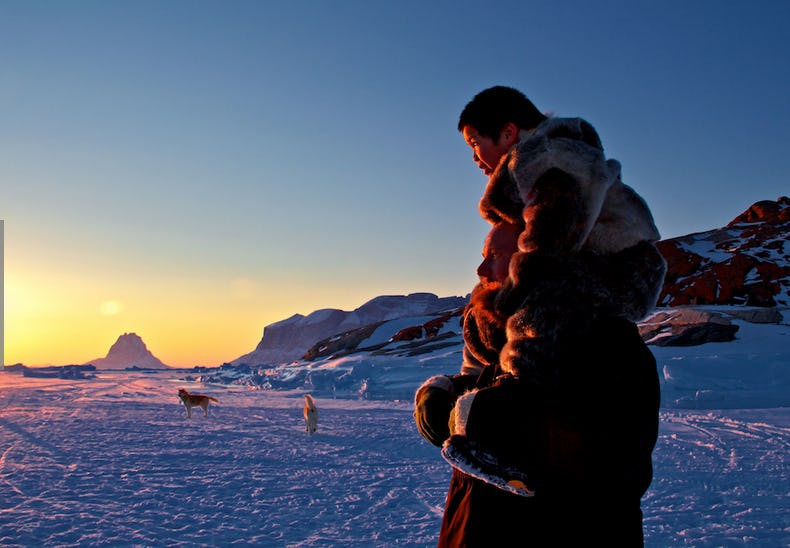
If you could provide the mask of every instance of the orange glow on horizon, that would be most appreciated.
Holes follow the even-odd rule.
[[[174,292],[169,284],[160,286],[144,284],[120,293],[116,279],[110,284],[94,279],[80,279],[76,276],[7,271],[5,289],[5,364],[22,363],[29,366],[80,364],[104,357],[120,335],[129,332],[137,333],[152,353],[165,364],[176,367],[190,367],[196,365],[218,365],[252,351],[259,342],[264,325],[282,319],[277,312],[253,299],[248,287],[239,293],[238,287],[231,287],[227,293],[237,292],[247,300],[226,298],[221,295],[209,298],[201,297],[212,292],[204,287],[185,287],[184,282],[178,286],[182,291]],[[271,317],[260,312],[269,308]]]
[[[28,366],[83,364],[106,356],[111,346],[123,333],[137,333],[155,357],[172,367],[217,366],[253,351],[261,340],[264,327],[297,314],[307,315],[316,310],[327,308],[352,310],[377,295],[414,293],[411,279],[384,280],[372,276],[363,282],[351,278],[344,269],[323,268],[318,284],[313,270],[246,269],[259,273],[258,277],[242,275],[226,264],[209,262],[188,268],[154,255],[150,265],[132,263],[126,255],[97,254],[86,257],[73,257],[49,248],[9,248],[5,248],[5,364],[23,363]]]
[[[140,336],[151,354],[171,367],[216,366],[253,351],[260,341],[265,326],[299,313],[306,315],[321,308],[337,308],[351,310],[378,294],[394,293],[363,287],[348,288],[345,283],[329,280],[324,287],[313,286],[293,275],[289,280],[256,281],[242,278],[212,277],[179,278],[130,276],[123,278],[113,272],[100,272],[94,277],[87,276],[83,270],[53,272],[51,267],[9,269],[7,260],[5,291],[5,365],[20,363],[29,366],[83,364],[106,356],[111,346],[122,334],[133,332]]]

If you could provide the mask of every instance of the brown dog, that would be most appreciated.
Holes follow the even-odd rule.
[[[180,388],[178,392],[178,396],[187,410],[187,418],[191,418],[191,411],[192,407],[201,407],[204,411],[205,416],[208,416],[208,409],[210,401],[218,402],[218,399],[211,396],[196,394],[190,394],[187,390]]]

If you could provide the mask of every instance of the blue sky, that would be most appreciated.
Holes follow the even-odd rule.
[[[790,193],[787,158],[790,142],[790,2],[416,2],[325,1],[301,2],[105,1],[37,2],[3,0],[0,4],[0,216],[5,222],[6,363],[84,362],[104,354],[120,333],[137,331],[156,355],[171,365],[217,364],[253,349],[266,323],[325,307],[352,309],[376,295],[429,291],[442,295],[466,294],[472,286],[486,228],[475,208],[485,183],[455,127],[459,112],[477,91],[499,83],[521,89],[543,110],[559,116],[582,116],[597,126],[608,155],[622,161],[624,179],[647,199],[664,238],[722,226],[756,201]]]

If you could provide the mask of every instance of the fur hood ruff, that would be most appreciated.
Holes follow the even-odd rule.
[[[591,124],[579,118],[550,118],[522,137],[521,141],[504,157],[490,179],[480,204],[481,215],[492,223],[502,220],[513,222],[523,216],[526,221],[525,210],[536,203],[540,177],[553,170],[563,172],[576,182],[573,189],[577,208],[575,221],[566,251],[571,252],[587,249],[602,253],[617,252],[645,241],[656,242],[661,238],[646,203],[633,189],[622,182],[620,162],[605,158],[599,137]]]

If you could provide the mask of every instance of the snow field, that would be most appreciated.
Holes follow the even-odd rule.
[[[363,405],[319,401],[319,431],[312,437],[305,436],[300,394],[283,395],[245,390],[187,389],[218,396],[221,405],[211,407],[208,419],[200,411],[189,420],[174,394],[179,385],[146,378],[128,383],[117,373],[114,381],[53,382],[31,389],[4,390],[0,405],[0,546],[73,545],[307,546],[361,544],[429,544],[435,536],[445,490],[423,486],[425,477],[450,479],[448,472],[428,445],[419,442],[408,405],[393,404]]]
[[[301,392],[256,391],[241,387],[201,386],[176,381],[172,372],[150,374],[118,372],[83,381],[31,379],[0,372],[0,546],[432,546],[436,543],[450,471],[435,448],[423,441],[414,428],[411,402],[319,399],[319,430],[313,437],[305,435]],[[790,522],[787,511],[790,489],[786,459],[790,442],[790,409],[713,411],[662,410],[660,438],[654,455],[655,479],[643,502],[647,546],[790,546]],[[189,420],[175,395],[179,386],[220,398],[207,419],[200,411]]]

